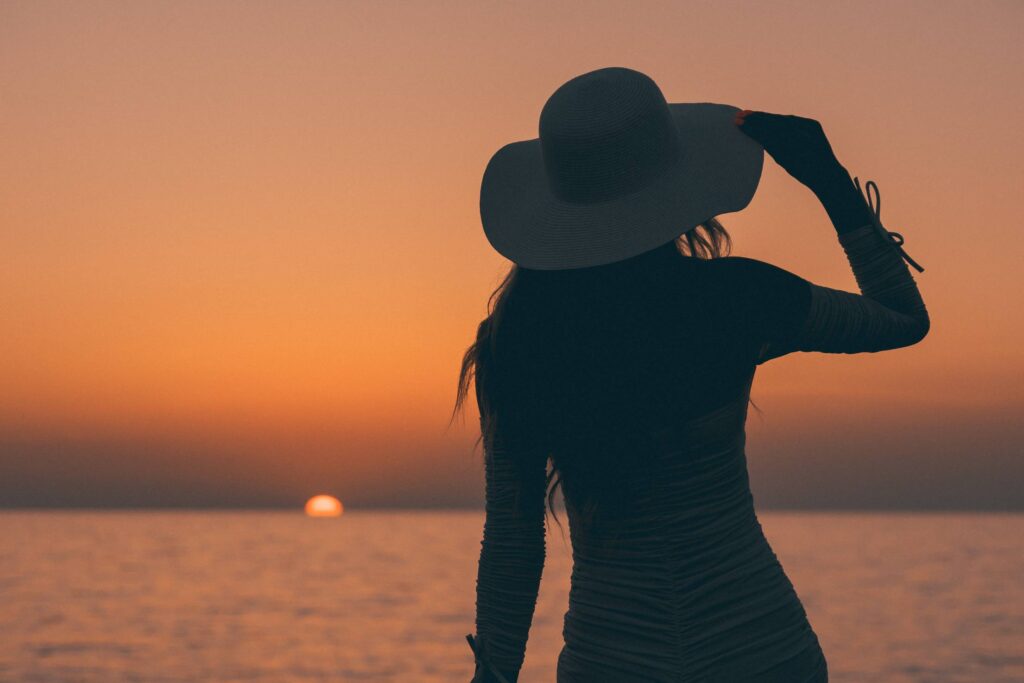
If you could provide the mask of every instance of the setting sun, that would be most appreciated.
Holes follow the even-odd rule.
[[[342,515],[343,507],[340,500],[332,496],[323,494],[311,497],[307,502],[305,506],[305,512],[307,516],[314,517],[338,517]]]

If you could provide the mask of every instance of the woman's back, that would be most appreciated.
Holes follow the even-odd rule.
[[[568,442],[601,448],[604,458],[617,457],[609,441],[618,443],[620,462],[631,464],[610,478],[618,505],[607,504],[593,517],[581,513],[594,486],[590,479],[570,471],[563,481],[574,559],[570,598],[564,626],[565,645],[559,660],[559,681],[632,680],[746,680],[800,654],[809,677],[824,659],[798,597],[763,535],[755,513],[746,470],[744,425],[760,340],[769,334],[760,307],[773,305],[776,318],[803,316],[809,303],[807,282],[785,271],[752,259],[729,257],[705,260],[667,252],[649,256],[650,299],[630,310],[606,306],[593,322],[602,332],[589,338],[595,349],[578,353],[553,348],[566,375],[559,379],[576,397],[603,395],[604,400],[579,400],[556,414]]]
[[[687,419],[651,435],[659,445],[649,450],[647,467],[618,482],[631,504],[618,514],[599,515],[593,520],[579,514],[572,486],[565,491],[573,552],[572,584],[564,626],[565,645],[558,666],[559,681],[614,681],[755,680],[757,675],[803,653],[806,676],[794,679],[792,668],[782,680],[810,680],[823,658],[799,599],[761,531],[751,497],[744,450],[748,385],[728,402],[699,417]]]
[[[555,448],[585,448],[590,440],[605,446],[616,437],[633,447],[639,431],[706,413],[739,393],[756,365],[762,340],[780,328],[793,325],[807,312],[809,282],[768,263],[741,257],[700,258],[684,255],[670,243],[639,257],[631,268],[578,277],[561,273],[521,272],[517,295],[510,297],[503,314],[502,362],[491,367],[491,399],[516,407],[516,414],[536,432],[539,425]],[[544,394],[543,406],[530,399]]]

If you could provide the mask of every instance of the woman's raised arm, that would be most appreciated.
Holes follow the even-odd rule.
[[[902,250],[903,236],[884,229],[880,220],[880,196],[874,182],[867,182],[867,204],[860,196],[859,180],[855,179],[857,199],[850,199],[850,195],[830,195],[822,198],[837,230],[837,235],[861,291],[859,294],[808,283],[809,294],[805,313],[797,324],[774,330],[763,346],[757,362],[761,363],[793,351],[817,351],[831,353],[852,353],[875,352],[909,346],[923,340],[930,328],[930,318],[916,283],[906,263],[924,270]],[[878,202],[872,201],[870,191],[873,186]]]
[[[902,248],[903,236],[885,229],[880,221],[880,197],[877,186],[869,180],[863,198],[859,184],[838,161],[820,123],[810,118],[744,110],[737,115],[736,124],[743,132],[759,142],[784,170],[815,193],[828,213],[860,289],[859,294],[816,285],[779,268],[762,263],[747,279],[754,283],[747,296],[754,304],[755,333],[763,333],[764,343],[755,362],[761,363],[793,351],[818,351],[834,353],[874,352],[908,346],[923,339],[930,329],[930,318],[907,264],[924,271]],[[874,187],[877,201],[873,202],[869,191]]]

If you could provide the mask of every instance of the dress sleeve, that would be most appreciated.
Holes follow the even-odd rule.
[[[476,644],[470,643],[475,653],[478,669],[473,683],[501,681],[494,671],[510,683],[516,681],[524,659],[526,643],[534,612],[545,558],[545,503],[547,454],[508,445],[499,433],[490,446],[485,443],[486,497],[485,517],[476,588]]]
[[[885,230],[875,212],[871,223],[838,234],[838,240],[852,269],[860,294],[816,285],[784,271],[785,275],[774,273],[774,282],[790,293],[788,301],[800,304],[779,307],[766,302],[765,333],[757,362],[761,363],[794,351],[812,351],[849,354],[880,351],[909,346],[923,340],[930,328],[930,319],[917,285],[904,260],[923,271],[902,249],[903,236]]]

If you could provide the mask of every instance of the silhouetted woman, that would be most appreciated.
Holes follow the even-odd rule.
[[[837,159],[817,121],[708,103],[669,104],[651,78],[630,69],[608,68],[577,76],[556,90],[541,111],[539,139],[509,143],[492,156],[483,177],[480,214],[489,243],[515,264],[494,295],[463,362],[456,408],[460,409],[474,375],[486,466],[486,513],[476,592],[475,682],[518,680],[545,556],[545,505],[561,484],[568,514],[574,562],[557,676],[559,683],[737,681],[826,682],[826,660],[799,598],[764,536],[753,506],[744,452],[747,406],[756,365],[791,352],[861,353],[906,347],[922,340],[929,330],[929,316],[904,259],[921,270],[902,249],[902,237],[883,228],[867,182],[867,199]],[[823,202],[862,294],[821,287],[772,264],[727,254],[730,238],[714,217],[747,207],[760,180],[764,150]]]

